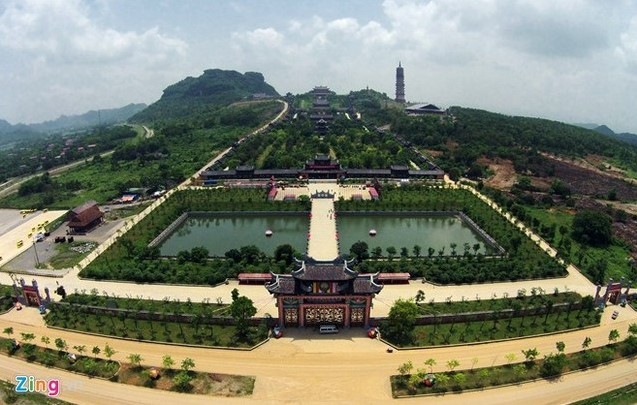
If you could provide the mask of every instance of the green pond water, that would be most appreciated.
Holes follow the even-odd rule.
[[[307,248],[307,235],[309,227],[309,219],[305,214],[295,216],[271,215],[227,216],[223,215],[215,216],[191,216],[172,233],[160,246],[161,256],[176,256],[179,251],[186,250],[199,246],[205,247],[211,256],[222,256],[231,249],[238,249],[243,246],[254,245],[267,254],[272,256],[277,246],[284,244],[290,244],[296,251],[305,253]],[[274,234],[270,237],[265,236],[265,230],[272,230]]]
[[[444,217],[410,217],[386,215],[380,216],[338,216],[337,221],[341,253],[348,253],[352,245],[359,240],[367,243],[370,251],[376,247],[381,247],[385,256],[386,248],[392,246],[396,248],[398,255],[402,247],[407,247],[411,256],[413,252],[413,246],[418,244],[421,248],[421,256],[427,256],[429,246],[436,250],[434,256],[438,256],[438,251],[444,247],[444,255],[451,255],[450,243],[456,243],[456,255],[464,255],[464,244],[468,243],[470,247],[470,254],[474,253],[473,246],[477,243],[481,244],[478,252],[483,254],[492,252],[481,236],[468,226],[459,218],[450,216]],[[375,229],[378,233],[373,237],[368,234],[371,229]]]
[[[208,249],[211,256],[223,256],[227,251],[249,245],[254,245],[267,254],[271,256],[278,245],[289,244],[298,252],[306,253],[309,228],[309,219],[305,214],[295,215],[233,215],[192,215],[159,245],[162,256],[176,256],[179,251],[191,249],[200,245]],[[399,255],[401,247],[407,247],[411,256],[415,244],[421,246],[421,256],[427,256],[428,247],[434,248],[436,257],[440,249],[444,248],[444,255],[451,255],[450,243],[456,243],[456,253],[461,256],[464,252],[464,244],[468,243],[474,254],[473,245],[480,243],[479,253],[493,253],[483,239],[459,218],[450,216],[446,217],[407,217],[396,215],[371,216],[339,216],[337,220],[341,253],[348,253],[352,244],[360,240],[367,243],[370,250],[376,247],[381,247],[385,256],[387,247],[392,246],[396,248]],[[370,228],[378,232],[375,238],[369,235]],[[272,230],[273,234],[270,238],[265,236],[265,230]]]

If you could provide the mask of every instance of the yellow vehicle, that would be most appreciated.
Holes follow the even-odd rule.
[[[23,241],[21,240],[20,239],[17,243],[17,248],[19,248],[23,246]]]

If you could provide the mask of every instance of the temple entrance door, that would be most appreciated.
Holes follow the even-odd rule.
[[[299,323],[298,308],[284,308],[283,311],[283,319],[286,327],[289,326],[297,327]]]
[[[609,296],[609,301],[614,304],[617,304],[619,300],[619,291],[613,291]]]
[[[30,306],[36,306],[36,307],[40,305],[40,301],[37,292],[25,291],[24,294],[26,301],[27,305]]]
[[[350,325],[352,326],[356,326],[361,327],[365,325],[365,308],[363,307],[354,307],[350,309]]]
[[[345,310],[344,306],[334,306],[327,305],[323,306],[308,306],[304,308],[304,318],[306,326],[311,326],[325,324],[332,324],[340,326],[344,325],[344,318]]]

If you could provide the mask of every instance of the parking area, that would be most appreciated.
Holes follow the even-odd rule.
[[[39,211],[26,215],[23,219],[18,210],[2,210],[4,211],[13,211],[13,218],[10,212],[4,212],[3,214],[8,220],[7,224],[2,223],[4,231],[0,236],[0,266],[4,265],[17,256],[26,251],[32,246],[34,237],[37,232],[40,225],[54,221],[67,212],[65,211],[51,211],[45,212]],[[20,217],[16,220],[15,216]]]
[[[55,242],[55,238],[62,237],[68,238],[66,222],[64,223],[41,242],[33,243],[33,239],[23,238],[23,248],[18,249],[14,241],[13,246],[15,254],[3,256],[0,266],[4,271],[16,271],[37,269],[39,263],[46,267],[46,263],[50,261],[58,252],[57,247],[61,245]],[[72,235],[74,242],[95,242],[99,245],[116,232],[123,223],[124,219],[104,222],[86,234],[82,235]],[[9,234],[0,236],[0,244],[6,239],[11,240],[15,239]],[[21,235],[20,228],[14,227]],[[12,246],[6,246],[9,251]],[[28,226],[24,229],[30,230]],[[65,214],[61,210],[60,214]]]

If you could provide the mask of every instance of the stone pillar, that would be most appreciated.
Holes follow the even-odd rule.
[[[596,291],[594,301],[595,304],[598,305],[600,300],[600,293],[602,286],[598,284],[597,286],[596,284]]]
[[[369,321],[370,315],[371,309],[370,311],[371,305],[371,296],[367,296],[366,299],[365,311],[365,315],[364,324],[365,328],[369,328]]]

